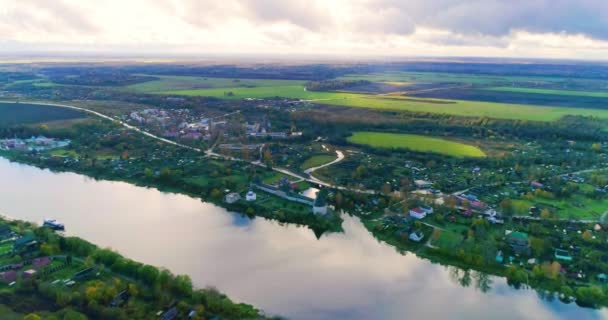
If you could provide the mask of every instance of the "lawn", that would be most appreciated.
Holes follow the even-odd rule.
[[[7,306],[3,304],[0,304],[0,315],[2,315],[1,319],[6,320],[21,320],[23,319],[25,315],[23,314],[18,313],[14,311]]]
[[[370,146],[377,148],[385,148],[408,149],[421,152],[429,152],[458,157],[486,157],[485,153],[477,147],[443,139],[418,135],[408,134],[401,134],[374,132],[356,132],[347,139],[351,143]]]
[[[485,90],[522,93],[551,95],[570,96],[591,97],[600,98],[608,98],[608,92],[581,91],[562,90],[546,89],[533,88],[511,87],[494,87],[485,89]]]
[[[311,168],[319,166],[330,162],[335,160],[337,156],[329,155],[316,155],[309,158],[302,164],[301,168],[305,170]]]
[[[442,230],[438,238],[432,240],[431,245],[446,249],[456,248],[462,242],[463,238],[461,234],[447,230]]]
[[[54,156],[64,157],[68,157],[75,158],[79,157],[79,154],[73,150],[63,149],[52,149],[54,150],[50,150],[49,153]]]
[[[586,197],[580,194],[576,194],[568,199],[553,200],[553,199],[536,198],[532,200],[521,199],[513,200],[513,204],[516,209],[516,214],[523,215],[528,215],[527,209],[538,204],[547,206],[557,208],[556,213],[558,217],[564,219],[568,218],[579,219],[598,219],[604,212],[608,211],[608,199],[595,200]]]

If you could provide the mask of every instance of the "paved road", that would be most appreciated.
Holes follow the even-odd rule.
[[[345,158],[345,157],[342,151],[336,150],[337,157],[338,158],[330,162],[316,167],[310,168],[304,171],[304,173],[310,175],[315,171],[322,168],[332,165],[341,161]]]
[[[76,110],[94,115],[121,125],[126,128],[140,133],[158,141],[194,151],[203,153],[209,157],[216,157],[232,161],[245,161],[245,160],[229,156],[223,155],[213,152],[214,144],[210,149],[204,150],[183,144],[167,139],[155,135],[131,125],[127,123],[96,111],[84,108],[69,105],[39,102],[30,102],[36,104],[54,106]],[[274,167],[270,168],[277,172],[299,179],[323,186],[352,192],[368,194],[375,194],[375,190],[361,190],[359,189],[333,185],[313,177],[304,177],[286,169]],[[259,161],[250,161],[251,164],[262,167],[267,168],[267,166]],[[344,158],[343,154],[340,151],[338,155],[340,161]],[[238,111],[233,113],[231,114],[238,113]],[[337,162],[338,159],[333,162]]]

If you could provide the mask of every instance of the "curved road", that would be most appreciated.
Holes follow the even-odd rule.
[[[179,147],[194,151],[203,153],[209,157],[213,156],[232,161],[245,161],[245,160],[228,156],[226,156],[213,152],[213,145],[210,149],[204,150],[183,144],[164,138],[160,137],[131,125],[127,123],[96,111],[90,109],[68,105],[40,102],[23,102],[28,103],[52,106],[71,109],[91,114],[118,124],[126,128],[140,133],[153,139]],[[271,169],[280,173],[315,184],[337,189],[359,193],[372,194],[377,193],[373,190],[362,190],[340,186],[336,186],[313,177],[304,177],[286,169],[272,167]],[[344,156],[342,152],[336,151],[338,155],[338,159],[318,167],[312,169],[316,170],[335,163],[342,160]],[[267,166],[259,161],[251,161],[250,163],[254,165],[266,168]]]

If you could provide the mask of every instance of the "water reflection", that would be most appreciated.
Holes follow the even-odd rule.
[[[294,226],[284,226],[262,219],[251,220],[223,209],[182,195],[170,194],[117,182],[95,181],[75,174],[65,173],[57,174],[22,165],[11,164],[0,158],[0,211],[17,218],[40,222],[43,218],[52,217],[65,223],[69,234],[81,236],[102,246],[109,246],[136,260],[169,268],[172,272],[189,274],[198,286],[214,285],[237,300],[251,303],[271,313],[277,313],[296,319],[541,319],[607,319],[606,313],[540,299],[534,291],[512,289],[501,279],[433,264],[412,254],[402,255],[373,238],[357,219],[345,218],[344,233],[324,235],[319,241],[310,229]]]

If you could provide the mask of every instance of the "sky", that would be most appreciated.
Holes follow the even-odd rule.
[[[149,55],[255,54],[280,55],[376,56],[380,57],[459,56],[606,60],[608,56],[608,0],[0,0],[0,54],[17,54],[27,52],[44,54],[78,52],[93,54],[107,53]]]

